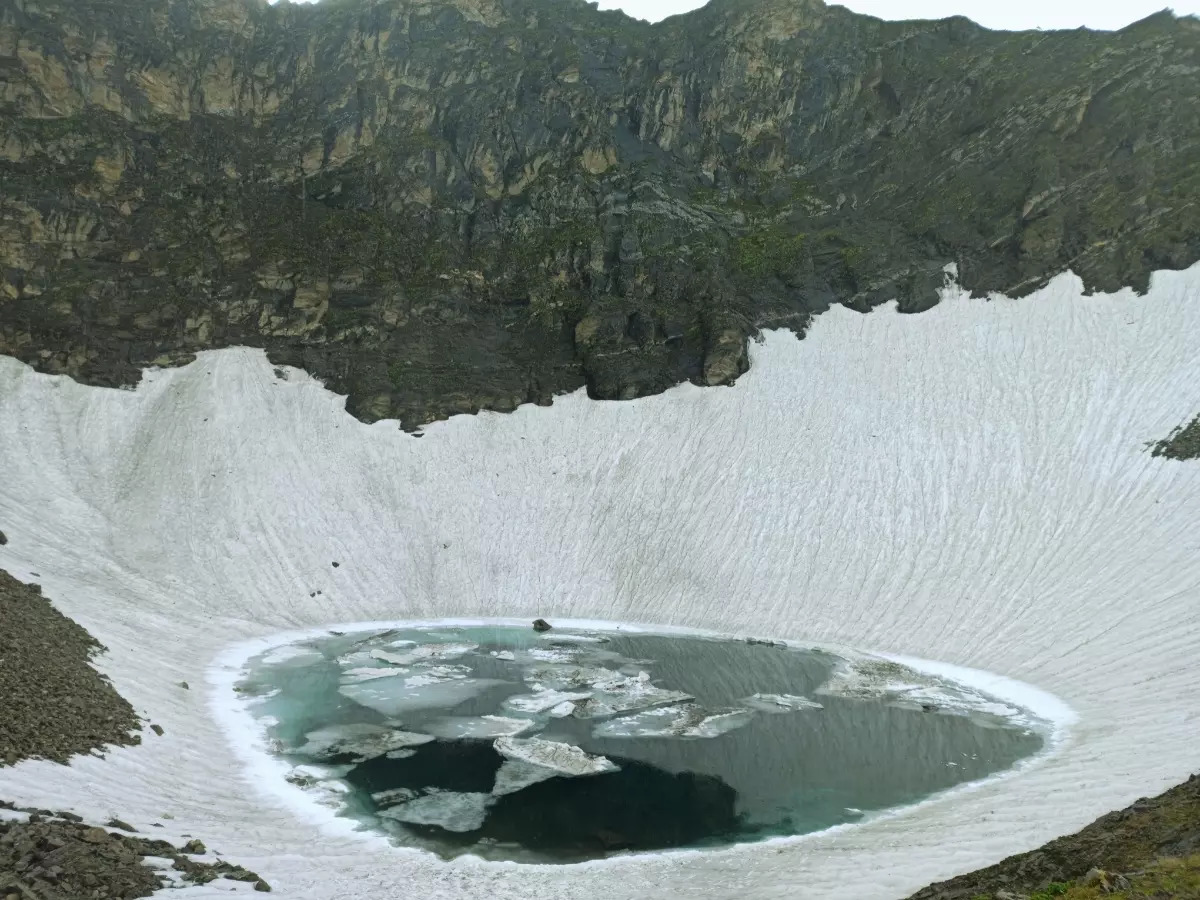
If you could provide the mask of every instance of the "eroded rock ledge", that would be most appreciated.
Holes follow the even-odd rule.
[[[324,378],[360,418],[400,417],[407,428],[460,411],[510,408],[586,384],[595,398],[634,398],[680,382],[729,383],[746,368],[746,338],[765,326],[804,330],[810,316],[837,302],[862,311],[892,299],[913,313],[931,306],[950,262],[968,289],[1022,295],[1069,267],[1093,289],[1144,288],[1152,269],[1185,267],[1200,257],[1200,115],[1200,21],[1161,13],[1119,32],[989,32],[966,20],[888,23],[809,0],[716,0],[706,8],[654,26],[570,0],[329,0],[313,7],[251,0],[21,0],[0,10],[0,352],[96,385],[131,385],[145,366],[179,364],[201,349],[248,343]]]

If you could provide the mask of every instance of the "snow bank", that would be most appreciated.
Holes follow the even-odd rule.
[[[412,438],[387,421],[366,426],[345,415],[342,400],[299,371],[278,380],[260,350],[208,352],[183,369],[150,372],[135,392],[86,388],[0,358],[0,523],[9,537],[0,566],[33,581],[111,650],[98,665],[164,735],[64,766],[35,761],[0,770],[0,796],[23,803],[127,820],[143,830],[163,819],[266,877],[281,898],[385,900],[397,891],[460,900],[723,897],[882,900],[1031,847],[1200,769],[1200,531],[1200,465],[1153,458],[1143,448],[1200,410],[1200,269],[1156,275],[1150,293],[1084,296],[1071,275],[1020,301],[955,297],[916,317],[885,308],[864,316],[840,308],[818,317],[805,341],[774,332],[752,348],[753,368],[731,389],[680,388],[632,403],[595,403],[579,393],[514,413],[456,417]],[[236,659],[278,643],[278,632],[329,628],[334,623],[507,616],[637,621],[871,650],[976,673],[973,686],[1017,703],[1019,693],[1076,719],[1051,752],[1010,777],[992,779],[892,814],[814,835],[718,851],[647,855],[565,867],[440,860],[360,831],[294,787],[231,700]]]

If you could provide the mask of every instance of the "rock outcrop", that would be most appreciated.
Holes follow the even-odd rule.
[[[586,384],[594,397],[620,399],[656,392],[676,383],[727,384],[747,368],[746,339],[764,326],[803,330],[810,316],[837,302],[862,311],[893,299],[913,313],[933,305],[950,263],[969,289],[1022,295],[1069,267],[1094,289],[1144,288],[1152,269],[1186,267],[1200,255],[1200,21],[1160,13],[1119,32],[990,32],[960,17],[937,22],[884,22],[812,0],[724,0],[653,26],[573,0],[332,0],[311,6],[241,0],[13,0],[0,6],[0,352],[102,386],[135,383],[143,366],[180,364],[202,349],[242,343],[264,347],[276,363],[303,366],[349,397],[349,410],[364,420],[398,416],[407,428],[461,411],[510,408]]]

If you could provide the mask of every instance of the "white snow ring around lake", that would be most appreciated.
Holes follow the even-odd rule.
[[[0,523],[8,536],[0,567],[42,585],[55,604],[109,648],[96,664],[164,736],[60,765],[36,760],[0,770],[0,796],[24,805],[72,810],[101,822],[114,815],[168,839],[188,832],[265,877],[281,898],[385,900],[401,878],[407,893],[461,900],[783,897],[895,900],[926,884],[1036,846],[1200,769],[1200,552],[1200,464],[1151,457],[1145,447],[1200,412],[1200,266],[1182,273],[1156,273],[1149,294],[1085,295],[1071,274],[1023,300],[968,298],[951,288],[935,310],[903,317],[891,305],[864,316],[839,307],[816,318],[805,340],[774,332],[752,347],[752,369],[730,388],[681,387],[630,403],[596,403],[577,393],[506,415],[457,416],[410,437],[390,422],[362,425],[314,378],[291,368],[280,378],[260,350],[208,351],[182,369],[149,371],[134,392],[89,388],[0,357]],[[1024,768],[856,825],[731,849],[648,854],[569,866],[525,866],[466,858],[446,862],[359,831],[292,785],[229,700],[239,658],[277,642],[279,634],[350,622],[535,616],[647,622],[880,651],[977,671],[974,684],[1011,702],[1077,716],[1052,750]]]

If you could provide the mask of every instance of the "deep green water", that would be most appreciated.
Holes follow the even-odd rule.
[[[716,845],[821,830],[1000,771],[1042,748],[1042,736],[1024,724],[942,702],[900,702],[894,689],[835,691],[838,656],[731,640],[609,632],[536,632],[522,628],[485,627],[337,634],[295,646],[296,656],[274,653],[252,660],[239,689],[255,697],[254,713],[274,720],[267,730],[279,753],[295,765],[318,765],[295,773],[297,783],[331,776],[350,786],[341,811],[406,843],[449,856],[468,851],[488,858],[565,862],[639,850]],[[541,740],[572,745],[575,760],[600,772],[574,776],[546,767]],[[549,706],[553,690],[576,698]],[[521,728],[514,744],[495,733]],[[889,676],[914,674],[887,664]],[[503,753],[536,759],[509,761]]]

